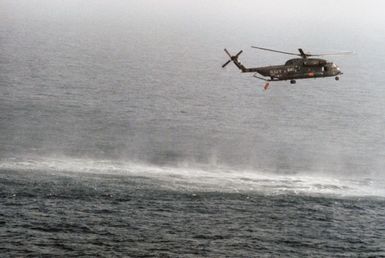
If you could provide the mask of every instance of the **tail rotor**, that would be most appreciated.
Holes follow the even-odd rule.
[[[223,68],[229,64],[232,60],[228,60],[225,64],[222,65],[222,69]]]
[[[238,52],[235,56],[233,56],[229,53],[227,49],[224,49],[225,52],[230,58],[227,62],[222,65],[222,69],[223,68],[229,64],[229,63],[233,61],[233,62],[236,61],[237,63],[239,55],[243,52],[242,50]]]

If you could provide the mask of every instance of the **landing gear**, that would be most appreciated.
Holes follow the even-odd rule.
[[[336,76],[335,79],[337,82],[339,80],[339,76]]]
[[[291,85],[292,84],[295,84],[297,82],[294,80],[290,80]]]

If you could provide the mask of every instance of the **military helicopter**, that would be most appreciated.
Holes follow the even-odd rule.
[[[351,52],[343,52],[324,54],[315,54],[305,53],[300,47],[298,50],[300,54],[253,46],[251,46],[252,48],[284,54],[297,56],[301,57],[288,60],[284,65],[264,66],[266,67],[247,68],[237,59],[243,51],[239,51],[236,55],[232,56],[227,49],[223,49],[230,58],[226,63],[222,65],[223,68],[232,62],[244,73],[254,73],[253,77],[262,80],[266,82],[264,89],[267,90],[269,86],[269,82],[275,81],[290,80],[290,84],[295,84],[297,79],[304,79],[324,77],[335,77],[335,80],[339,80],[339,75],[343,74],[338,66],[332,62],[328,62],[327,60],[318,58],[310,58],[313,57],[317,57],[335,55],[344,55],[353,53]],[[270,78],[268,79],[258,76],[258,74]]]

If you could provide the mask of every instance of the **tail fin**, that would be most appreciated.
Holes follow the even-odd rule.
[[[247,70],[247,68],[243,66],[241,62],[239,62],[238,58],[241,53],[243,52],[242,50],[238,52],[235,56],[233,56],[226,50],[228,49],[224,49],[224,50],[226,53],[230,58],[226,63],[222,65],[222,69],[223,68],[229,64],[230,62],[234,62],[234,63],[242,72],[246,72]]]

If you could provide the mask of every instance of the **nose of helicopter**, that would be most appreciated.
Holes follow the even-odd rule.
[[[336,75],[342,74],[341,70],[337,65],[333,63],[332,67],[333,65],[334,68],[334,72],[335,70]]]
[[[338,66],[336,67],[337,73],[338,74],[343,74],[340,68]]]

